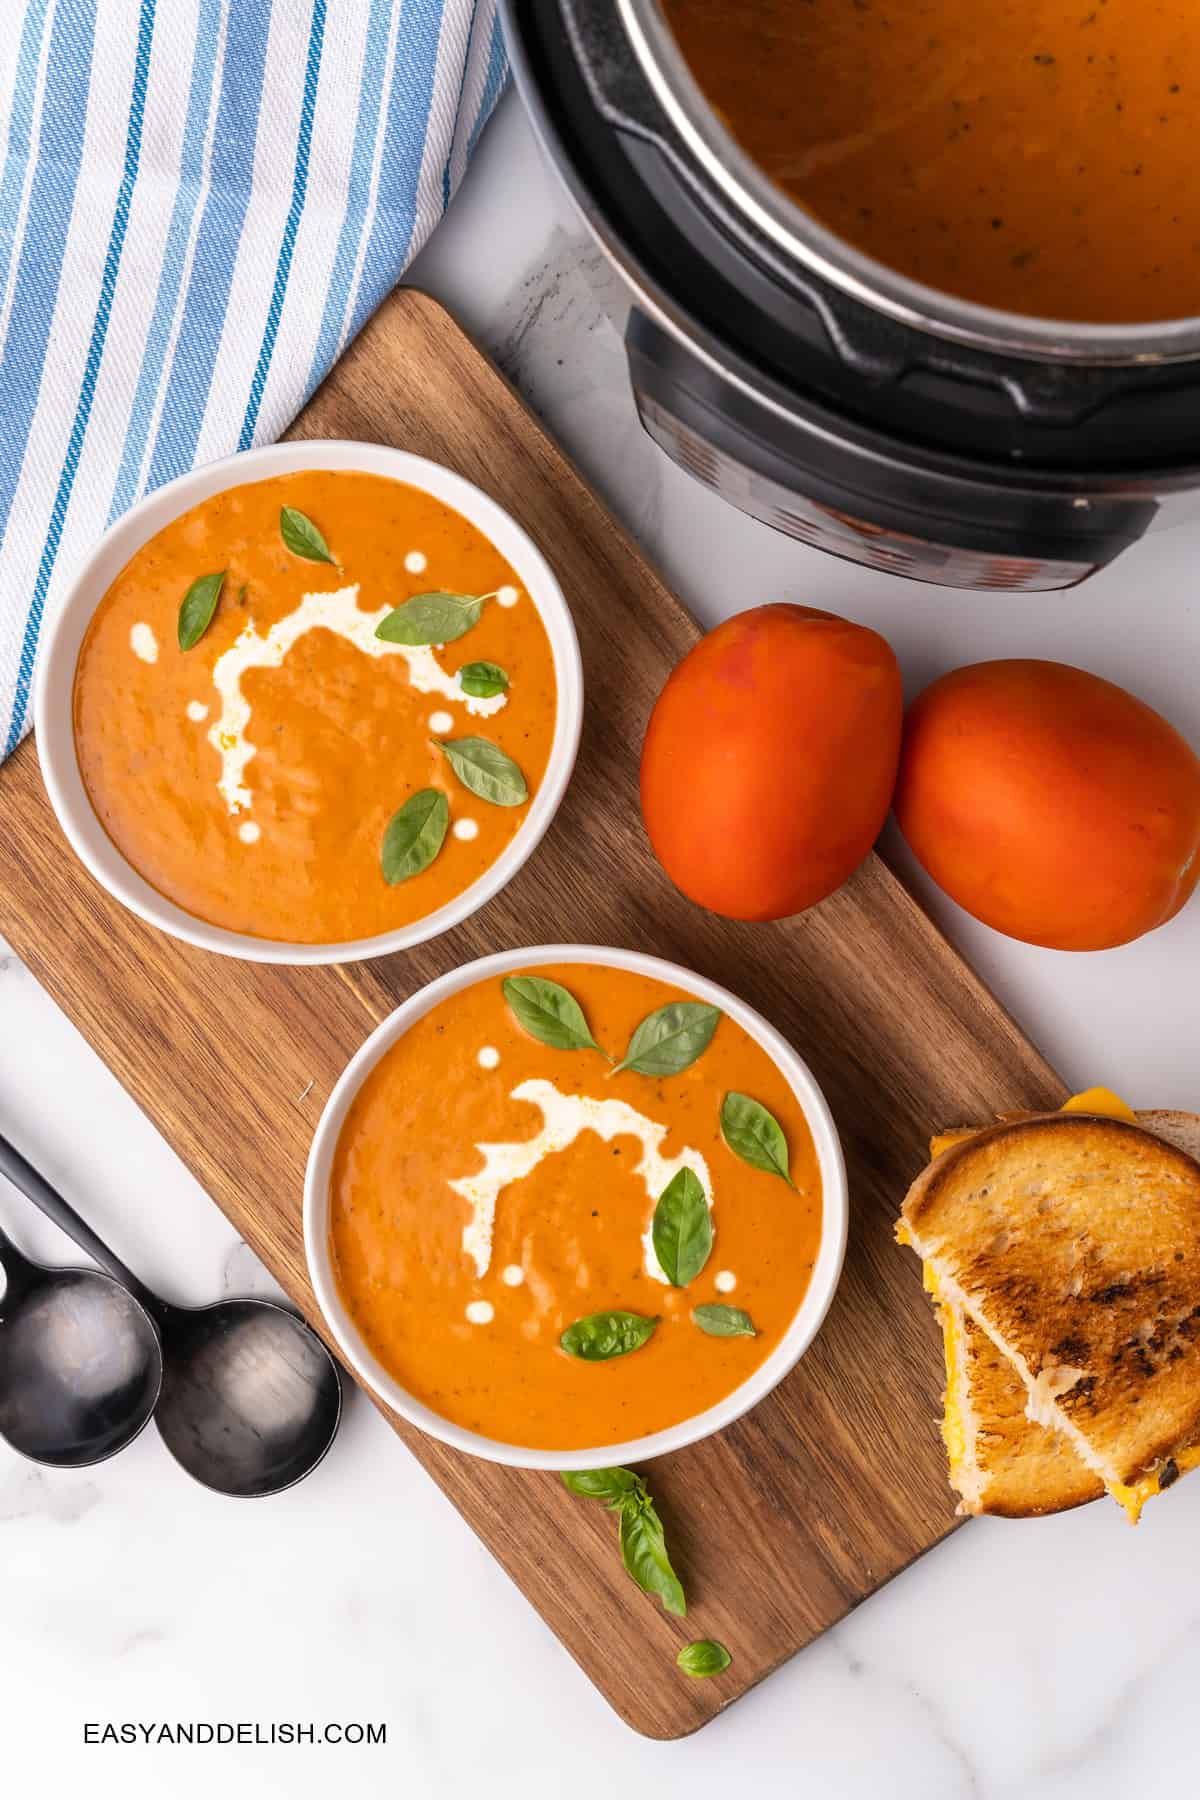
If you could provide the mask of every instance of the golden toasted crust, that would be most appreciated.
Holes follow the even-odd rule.
[[[964,1511],[1014,1518],[1038,1516],[1070,1509],[1098,1498],[1105,1492],[1101,1479],[1082,1464],[1061,1432],[1031,1421],[1026,1415],[1027,1389],[1011,1363],[967,1315],[942,1302],[943,1328],[956,1334],[961,1416],[966,1439],[961,1471],[951,1457],[951,1479],[962,1495]]]
[[[1075,1113],[1050,1115],[987,1129],[935,1159],[912,1186],[902,1216],[919,1253],[932,1260],[944,1287],[1008,1353],[1044,1419],[1062,1425],[1112,1482],[1133,1483],[1200,1435],[1200,1162],[1146,1130],[1121,1121]]]

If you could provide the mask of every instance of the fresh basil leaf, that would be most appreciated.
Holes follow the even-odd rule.
[[[322,533],[308,517],[297,509],[284,506],[280,514],[280,534],[285,547],[293,554],[307,560],[335,564]]]
[[[632,1471],[620,1467],[579,1473],[563,1473],[561,1479],[570,1491],[582,1497],[604,1500],[620,1515],[619,1539],[624,1567],[643,1591],[660,1597],[666,1610],[682,1617],[687,1613],[684,1591],[674,1572],[666,1549],[664,1529],[645,1482]]]
[[[384,880],[390,885],[395,885],[424,871],[436,858],[443,846],[449,822],[449,805],[445,792],[429,787],[414,793],[392,817],[385,831],[380,855]]]
[[[227,571],[221,571],[199,577],[191,584],[180,606],[177,625],[177,637],[180,650],[187,651],[194,647],[205,634],[212,620]]]
[[[643,1484],[633,1471],[619,1467],[588,1471],[561,1472],[561,1480],[570,1492],[578,1497],[602,1500],[619,1507],[625,1497],[638,1491]]]
[[[468,737],[456,740],[437,740],[438,746],[446,757],[459,780],[475,795],[488,803],[504,807],[523,805],[529,796],[525,778],[517,764],[502,750],[489,740],[479,737]]]
[[[659,1077],[676,1075],[691,1066],[709,1045],[721,1016],[720,1009],[706,1004],[686,1001],[667,1004],[644,1018],[634,1032],[624,1058],[615,1072],[629,1069],[645,1075]]]
[[[585,1016],[577,1000],[566,988],[555,982],[536,976],[515,976],[504,979],[502,990],[506,1002],[520,1026],[532,1037],[549,1047],[562,1050],[601,1049],[591,1035]]]
[[[690,1168],[682,1167],[659,1196],[652,1222],[652,1241],[656,1258],[672,1286],[684,1287],[701,1272],[711,1253],[713,1236],[710,1211],[701,1182]]]
[[[650,1317],[626,1311],[606,1311],[582,1317],[566,1328],[560,1336],[560,1346],[569,1354],[581,1360],[592,1362],[610,1360],[633,1352],[643,1347],[653,1334],[659,1321],[657,1317]]]
[[[408,646],[425,646],[452,642],[463,636],[479,622],[485,597],[474,597],[443,591],[431,591],[411,597],[388,613],[376,627],[375,636],[385,641]]]
[[[672,1567],[667,1551],[662,1523],[650,1497],[643,1487],[642,1493],[631,1497],[622,1507],[620,1517],[620,1547],[625,1568],[643,1591],[660,1598],[666,1611],[681,1617],[686,1615],[686,1601],[683,1588]]]
[[[719,1337],[757,1336],[757,1330],[748,1314],[744,1310],[722,1303],[710,1303],[695,1307],[692,1316],[695,1322],[706,1334]]]
[[[743,1094],[732,1092],[726,1094],[721,1108],[720,1121],[722,1135],[729,1148],[742,1160],[756,1169],[780,1177],[791,1187],[788,1146],[782,1128],[772,1114],[757,1101]]]
[[[714,1640],[698,1640],[687,1645],[680,1651],[676,1659],[678,1667],[686,1674],[694,1678],[709,1678],[722,1672],[731,1665],[732,1659],[727,1649],[720,1643]]]
[[[464,693],[475,698],[489,698],[505,692],[510,685],[507,672],[501,666],[485,661],[466,664],[458,672],[459,683]]]

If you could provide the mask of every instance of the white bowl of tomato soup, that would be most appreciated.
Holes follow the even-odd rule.
[[[47,633],[39,667],[35,719],[41,764],[54,809],[73,847],[99,882],[141,918],[194,945],[251,960],[297,964],[345,961],[402,950],[451,928],[490,899],[528,858],[549,825],[571,776],[582,722],[582,673],[571,615],[550,567],[525,532],[488,496],[452,471],[404,451],[362,443],[313,441],[263,447],[196,470],[151,494],[109,530],[83,565]]]
[[[656,1457],[723,1429],[775,1387],[811,1345],[841,1276],[847,1229],[846,1177],[837,1132],[822,1093],[804,1060],[760,1015],[725,989],[667,961],[621,949],[564,945],[504,952],[459,968],[417,992],[371,1034],[334,1086],[314,1136],[305,1177],[304,1228],[309,1277],[330,1332],[347,1364],[372,1392],[411,1423],[457,1449],[497,1462],[533,1468],[584,1469]]]

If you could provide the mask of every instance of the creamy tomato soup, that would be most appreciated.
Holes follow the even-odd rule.
[[[464,891],[493,864],[519,829],[546,769],[555,727],[556,693],[551,645],[534,603],[507,562],[465,517],[411,486],[372,474],[310,471],[228,489],[175,520],[137,552],[102,599],[80,650],[73,698],[79,769],[93,808],[119,851],[161,894],[212,925],[271,940],[331,944],[383,933],[423,918]],[[202,623],[217,577],[221,581],[210,621],[190,648],[180,648],[181,606],[189,633]],[[398,608],[405,614],[399,642],[385,635]],[[462,630],[444,643],[422,639]]]
[[[333,1271],[344,1303],[373,1356],[413,1396],[461,1427],[522,1447],[575,1450],[633,1440],[693,1417],[732,1393],[779,1344],[805,1295],[821,1233],[822,1199],[816,1151],[799,1102],[768,1054],[732,1019],[689,1005],[712,1037],[678,1073],[614,1072],[641,1021],[689,997],[657,980],[607,967],[572,964],[519,972],[565,991],[600,1048],[561,1048],[538,1040],[515,1013],[511,987],[495,976],[447,998],[418,1020],[375,1066],[351,1106],[339,1138],[329,1187]],[[748,1106],[776,1121],[781,1167],[752,1167],[726,1101],[732,1095],[744,1121]],[[675,1066],[689,1046],[676,1035],[661,1053]]]
[[[1200,8],[1173,0],[804,0],[666,0],[665,9],[697,80],[731,131],[764,170],[821,221],[866,253],[921,282],[989,306],[1052,318],[1112,323],[1158,320],[1200,313],[1200,231],[1196,208],[1195,127],[1200,89]]]

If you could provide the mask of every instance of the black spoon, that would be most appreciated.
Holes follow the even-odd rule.
[[[86,1269],[49,1269],[21,1255],[0,1231],[0,1268],[5,1278],[0,1304],[0,1434],[14,1449],[33,1460],[59,1467],[84,1467],[104,1460],[131,1443],[153,1415],[163,1382],[163,1357],[156,1326],[140,1302],[109,1275]]]
[[[315,1333],[287,1308],[260,1299],[231,1299],[198,1309],[170,1305],[141,1284],[15,1147],[0,1135],[0,1171],[128,1292],[135,1306],[154,1320],[162,1341],[162,1382],[155,1417],[161,1437],[182,1468],[214,1491],[237,1497],[257,1497],[279,1492],[303,1478],[320,1462],[337,1432],[343,1391],[336,1363]],[[36,1356],[36,1325],[27,1322],[23,1335],[27,1364]]]

